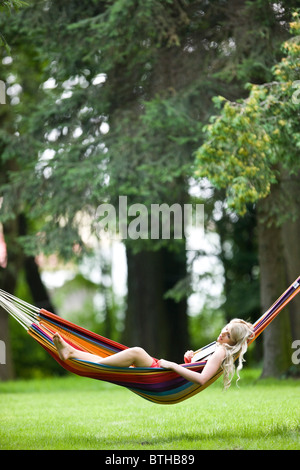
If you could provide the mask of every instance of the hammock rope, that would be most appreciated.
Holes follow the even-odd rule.
[[[0,289],[0,306],[16,319],[27,331],[60,365],[70,372],[82,376],[109,382],[125,387],[143,398],[159,404],[175,404],[187,399],[202,391],[221,376],[223,372],[221,368],[205,385],[194,384],[188,381],[173,371],[161,368],[122,367],[110,366],[77,359],[70,359],[66,361],[61,361],[53,341],[53,335],[56,331],[73,347],[102,357],[106,357],[128,348],[126,346],[92,332],[43,309],[35,307]],[[300,291],[300,275],[296,280],[254,324],[254,337],[250,340],[249,344],[253,342],[276,317],[280,312]],[[182,364],[183,367],[199,372],[203,370],[208,358],[214,351],[216,347],[216,342],[212,342],[197,352],[197,363]]]

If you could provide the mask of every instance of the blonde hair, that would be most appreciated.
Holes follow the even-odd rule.
[[[234,362],[238,355],[238,365],[236,369],[237,377],[237,383],[240,379],[239,373],[243,366],[243,362],[245,362],[244,355],[246,353],[248,345],[248,341],[254,337],[254,333],[252,324],[240,319],[232,319],[228,325],[230,328],[230,334],[231,340],[235,343],[233,346],[226,344],[222,344],[226,352],[226,356],[222,363],[221,367],[223,368],[224,374],[224,388],[227,389],[230,387],[235,371],[235,367]]]

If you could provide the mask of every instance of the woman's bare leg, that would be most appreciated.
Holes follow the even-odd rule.
[[[64,361],[68,359],[76,358],[93,362],[99,362],[101,359],[101,357],[82,351],[78,350],[74,348],[64,341],[58,333],[53,334],[53,341],[57,349],[60,359]]]
[[[75,349],[63,340],[58,333],[54,333],[53,340],[58,352],[59,356],[62,360],[72,359],[80,359],[112,366],[127,367],[133,365],[137,367],[150,367],[154,359],[143,349],[138,347],[130,348],[105,358]]]

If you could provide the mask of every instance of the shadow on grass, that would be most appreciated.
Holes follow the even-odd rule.
[[[244,443],[246,448],[257,447],[257,443],[275,442],[280,442],[283,438],[291,443],[295,441],[295,448],[299,448],[300,426],[296,428],[291,428],[285,425],[276,426],[272,429],[268,428],[247,429],[229,430],[225,428],[218,430],[205,431],[197,433],[181,433],[166,437],[161,436],[142,438],[135,437],[121,438],[114,438],[98,435],[81,436],[77,434],[73,433],[60,440],[61,449],[76,449],[121,450],[145,450],[164,449],[173,450],[192,449],[196,450],[202,448],[207,444],[207,448],[214,449],[242,449]],[[48,448],[52,447],[48,436]],[[266,449],[263,444],[262,448]]]

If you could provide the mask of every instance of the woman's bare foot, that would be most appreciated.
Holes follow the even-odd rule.
[[[64,341],[58,333],[53,334],[53,341],[57,349],[60,359],[64,361],[72,357],[73,349],[73,348]]]

